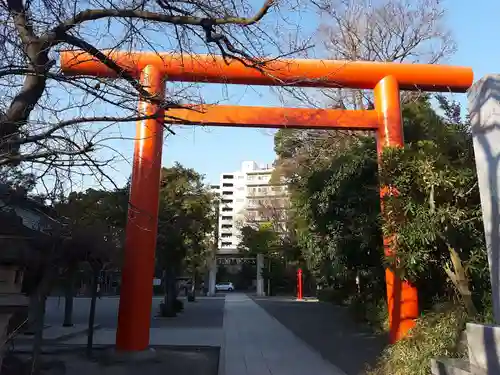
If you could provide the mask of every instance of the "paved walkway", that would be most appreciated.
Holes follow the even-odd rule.
[[[299,302],[295,300],[276,297],[256,297],[252,299],[262,308],[298,337],[317,351],[327,360],[349,375],[366,375],[366,368],[376,365],[377,360],[388,343],[386,334],[375,334],[371,328],[365,324],[355,321],[347,307],[337,306],[333,304],[320,302],[310,303]]]
[[[306,374],[317,375],[344,375],[343,372],[325,360],[314,350],[302,341],[275,319],[266,312],[245,294],[228,294],[225,301],[223,328],[224,335],[219,368],[219,375],[302,375]]]
[[[351,343],[350,355],[339,346],[345,345],[345,337],[336,336],[335,342],[312,342],[298,331],[285,319],[283,325],[281,314],[268,313],[264,308],[245,294],[231,293],[224,297],[200,299],[198,303],[188,304],[184,312],[174,319],[152,319],[159,321],[158,326],[151,328],[150,345],[195,346],[203,346],[220,347],[219,375],[347,375],[331,363],[341,366],[341,361],[319,352],[324,344],[336,351],[342,352],[341,357],[346,357],[346,360],[354,360],[352,353],[359,349],[358,344]],[[94,344],[111,345],[115,343],[116,329],[112,327],[102,327],[94,332]],[[85,333],[74,337],[58,340],[70,345],[84,345],[87,340]],[[305,325],[310,319],[322,321],[331,317],[301,314],[291,314],[303,317],[297,321]],[[331,332],[337,333],[343,330],[336,325],[328,330],[320,329],[320,336],[331,336]],[[282,305],[287,301],[277,301]],[[283,308],[290,309],[285,303]],[[312,305],[308,303],[299,306]],[[206,320],[205,315],[211,316]],[[348,371],[350,375],[356,374]],[[315,345],[316,349],[309,345]],[[278,317],[279,321],[273,315]]]

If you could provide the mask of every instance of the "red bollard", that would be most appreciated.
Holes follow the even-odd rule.
[[[303,299],[302,286],[302,270],[300,267],[297,272],[297,300],[301,300]]]

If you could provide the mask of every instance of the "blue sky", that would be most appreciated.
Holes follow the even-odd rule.
[[[187,127],[176,130],[177,135],[167,138],[163,151],[163,163],[166,167],[176,161],[184,165],[195,169],[206,176],[207,182],[216,183],[220,173],[237,170],[242,160],[254,160],[260,163],[268,163],[274,161],[273,140],[272,133],[267,130],[231,128],[214,128]],[[473,67],[476,80],[488,73],[497,73],[500,66],[500,45],[494,32],[497,28],[500,5],[499,0],[481,0],[473,2],[462,0],[443,0],[444,5],[448,10],[447,20],[458,46],[458,52],[449,59],[449,64]],[[272,94],[268,88],[241,86],[222,87],[218,85],[207,85],[201,91],[211,101],[222,100],[226,103],[248,105],[279,106],[281,102],[277,96]],[[131,170],[130,164],[122,163],[114,174],[116,182],[125,181]],[[115,146],[128,157],[132,156],[132,142],[123,141]],[[315,26],[317,21],[312,17],[303,16],[302,24],[311,28]],[[452,98],[465,103],[465,94],[453,94]],[[129,125],[128,135],[133,135],[133,126]]]

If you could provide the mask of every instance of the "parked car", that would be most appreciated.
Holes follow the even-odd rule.
[[[215,286],[216,291],[230,291],[228,292],[234,291],[234,286],[232,282],[219,282],[221,283],[217,283]]]

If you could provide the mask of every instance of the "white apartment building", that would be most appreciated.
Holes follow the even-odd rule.
[[[271,183],[271,178],[274,168],[270,165],[258,165],[253,161],[243,161],[239,171],[224,173],[220,175],[219,185],[213,185],[212,189],[217,192],[220,198],[219,213],[218,236],[218,254],[223,255],[237,254],[237,247],[240,240],[240,228],[250,222],[257,223],[265,218],[259,216],[263,214],[261,208],[272,198],[273,202],[280,201],[282,195],[283,203],[286,198],[286,185]]]

